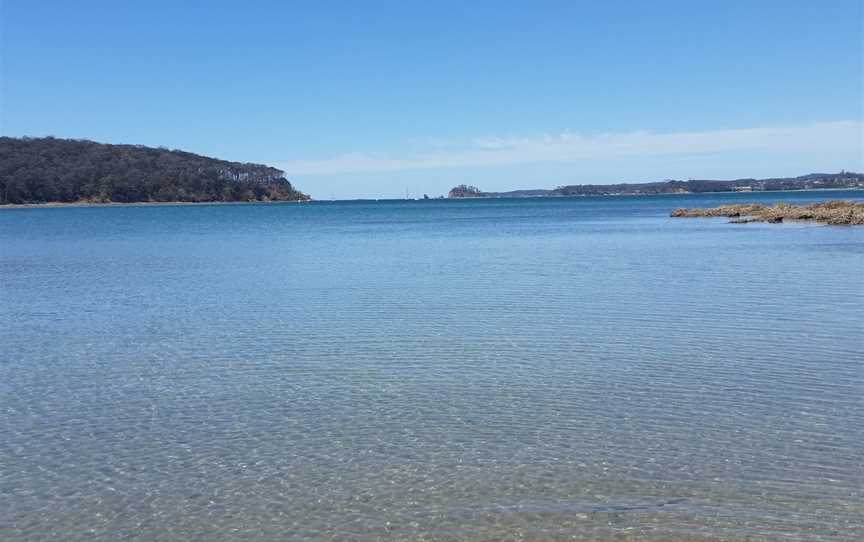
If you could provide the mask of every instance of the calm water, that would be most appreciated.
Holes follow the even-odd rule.
[[[5,540],[619,540],[862,540],[864,530],[864,228],[800,225],[729,225],[722,219],[669,219],[672,208],[734,201],[864,198],[864,192],[661,197],[0,210],[0,330],[0,539]]]

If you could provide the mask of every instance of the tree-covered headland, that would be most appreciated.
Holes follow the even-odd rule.
[[[0,204],[13,204],[63,202],[90,202],[94,203],[287,201],[308,200],[308,196],[296,190],[279,169],[259,164],[231,162],[180,151],[134,145],[103,144],[90,141],[52,138],[20,138],[0,137]]]

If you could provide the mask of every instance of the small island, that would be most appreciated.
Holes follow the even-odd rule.
[[[813,221],[833,225],[864,225],[864,203],[859,203],[848,201],[833,200],[825,202],[802,206],[785,203],[779,203],[769,206],[758,204],[733,204],[703,209],[697,208],[691,209],[679,208],[671,213],[670,217],[721,217],[732,218],[731,223],[746,223],[755,222],[780,223],[786,220],[796,220]]]
[[[47,138],[20,138],[0,137],[0,205],[57,204],[253,202],[306,201],[310,197],[295,189],[280,170],[266,165],[225,161],[182,151],[136,145],[104,144],[86,140]]]
[[[448,194],[448,198],[452,199],[486,197],[486,193],[483,192],[475,186],[461,184],[450,190]]]

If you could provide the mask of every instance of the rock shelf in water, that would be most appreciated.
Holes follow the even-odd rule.
[[[758,204],[733,204],[703,209],[697,208],[691,209],[679,208],[672,212],[670,216],[675,217],[726,217],[736,219],[729,222],[739,223],[758,222],[779,223],[785,220],[809,220],[832,225],[864,225],[864,203],[858,203],[850,201],[839,201],[835,200],[803,206],[784,203],[779,203],[769,206]]]

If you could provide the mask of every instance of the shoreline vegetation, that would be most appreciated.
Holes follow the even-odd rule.
[[[47,138],[20,138],[0,137],[0,207],[15,205],[79,205],[213,203],[305,201],[312,199],[294,187],[281,170],[261,164],[232,162],[181,151],[135,145],[103,144],[85,140]]]
[[[736,223],[740,224],[757,222],[772,223],[781,223],[787,220],[802,221],[813,221],[830,225],[864,225],[864,203],[848,201],[833,200],[809,205],[795,205],[787,203],[779,203],[769,206],[753,203],[725,205],[712,208],[677,209],[670,214],[671,217],[720,217],[731,218],[730,223]]]

